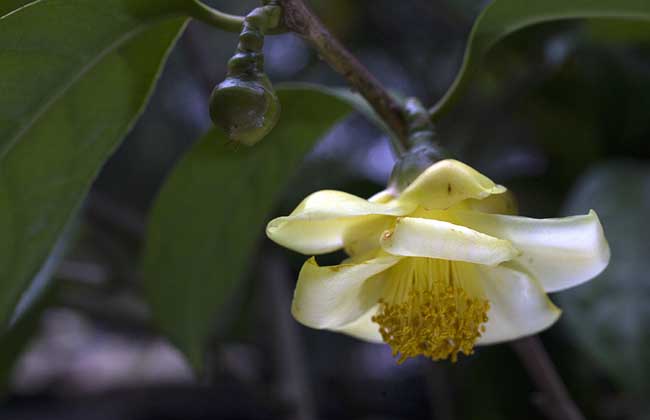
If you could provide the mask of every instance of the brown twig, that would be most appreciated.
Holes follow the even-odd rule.
[[[542,394],[537,404],[546,416],[554,420],[584,420],[584,417],[575,403],[571,398],[554,365],[543,346],[540,339],[536,336],[531,336],[512,342],[512,347],[526,369],[529,375]]]
[[[287,418],[294,420],[315,420],[317,416],[312,392],[307,374],[305,354],[297,324],[290,314],[291,296],[289,281],[291,274],[286,262],[280,252],[275,250],[265,252],[262,267],[264,267],[262,281],[264,294],[269,307],[268,316],[271,326],[270,331],[274,336],[273,343],[278,375],[278,381],[277,388],[281,396],[292,408]]]
[[[392,130],[405,148],[407,147],[406,139],[407,133],[407,128],[401,106],[392,98],[379,82],[329,31],[312,11],[308,7],[303,0],[280,0],[284,10],[284,24],[286,28],[304,38],[333,69],[344,77],[352,87],[360,93]]]

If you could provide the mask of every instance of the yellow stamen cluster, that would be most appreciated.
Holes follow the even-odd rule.
[[[391,292],[388,299],[380,301],[380,310],[371,320],[379,325],[379,331],[384,341],[391,346],[394,356],[399,356],[398,363],[403,363],[407,358],[423,355],[434,360],[450,359],[456,363],[459,353],[470,355],[477,340],[485,330],[484,324],[488,319],[489,302],[481,297],[470,296],[459,283],[458,275],[453,266],[453,262],[420,258],[410,258],[394,267],[391,279]]]

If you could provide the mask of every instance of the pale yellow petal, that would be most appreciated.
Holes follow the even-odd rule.
[[[510,260],[518,254],[517,250],[508,242],[473,230],[465,227],[438,220],[404,217],[397,219],[394,229],[384,232],[381,239],[382,249],[391,254],[405,256],[424,257],[457,261],[473,262],[478,264],[493,265]]]
[[[379,325],[372,321],[372,317],[376,314],[379,309],[378,303],[360,317],[354,321],[341,327],[332,330],[343,333],[365,341],[376,343],[382,343],[383,341],[380,333],[379,332]]]
[[[469,199],[464,202],[465,209],[458,209],[461,210],[467,210],[495,214],[516,215],[518,212],[518,204],[514,195],[508,190],[501,194],[491,195],[483,199]]]
[[[368,201],[375,203],[386,203],[395,199],[396,198],[392,191],[388,189],[387,189],[375,194],[368,199]]]
[[[455,263],[454,265],[458,271],[460,284],[473,296],[483,296],[491,302],[485,331],[477,344],[482,345],[512,340],[539,332],[547,328],[557,320],[561,312],[549,299],[533,277],[515,263],[505,263],[496,267],[489,267],[466,263]],[[380,305],[375,305],[355,321],[333,330],[347,334],[366,341],[379,343],[383,341],[376,324],[371,319],[378,311]]]
[[[331,329],[343,326],[357,319],[377,303],[384,286],[384,280],[383,272],[398,262],[400,258],[395,256],[385,255],[354,264],[343,264],[335,266],[319,266],[314,258],[309,259],[303,266],[300,273],[294,295],[291,311],[296,320],[309,327],[321,329]]]
[[[343,247],[345,242],[346,234],[351,228],[360,223],[366,223],[382,217],[406,215],[415,209],[415,205],[399,203],[395,201],[384,203],[373,203],[353,195],[338,191],[326,190],[310,194],[289,216],[277,218],[269,222],[266,231],[268,237],[277,243],[295,251],[310,255],[331,252]]]
[[[510,241],[521,253],[516,260],[533,274],[547,292],[562,290],[585,282],[601,273],[609,263],[610,251],[599,220],[595,212],[592,211],[587,215],[550,219],[536,219],[514,216],[484,214],[473,212],[459,212],[453,216],[460,223],[484,233]]]
[[[397,201],[405,203],[414,203],[428,209],[446,209],[466,199],[482,199],[494,194],[499,194],[507,191],[504,187],[496,184],[469,166],[453,159],[448,159],[436,163],[426,170],[419,176],[402,192]]]
[[[363,220],[359,221],[347,228],[343,235],[344,250],[348,255],[353,256],[361,255],[374,250],[381,250],[380,240],[383,233],[395,224],[395,217],[387,216],[368,216]]]
[[[549,327],[559,318],[561,312],[549,299],[539,284],[531,274],[514,262],[510,262],[494,267],[474,266],[483,291],[490,304],[490,309],[488,313],[488,321],[485,325],[486,329],[476,344],[490,344],[512,340],[537,333]],[[465,265],[463,272],[464,277],[471,276],[472,268]]]

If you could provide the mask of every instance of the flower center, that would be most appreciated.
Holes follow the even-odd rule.
[[[449,359],[453,362],[457,361],[458,353],[470,355],[477,340],[485,330],[484,324],[488,319],[489,302],[481,296],[481,292],[468,293],[469,285],[460,278],[458,262],[425,258],[406,258],[390,269],[389,284],[385,299],[380,300],[380,310],[371,320],[378,324],[383,341],[390,345],[400,364],[409,358],[422,355],[435,360]]]

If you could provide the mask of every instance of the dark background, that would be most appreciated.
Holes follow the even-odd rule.
[[[56,286],[41,304],[47,309],[23,320],[1,351],[2,372],[8,377],[7,397],[0,407],[0,419],[261,419],[265,418],[310,419],[542,419],[544,402],[508,344],[485,347],[455,364],[416,359],[398,367],[385,346],[367,344],[341,335],[303,328],[288,315],[291,292],[304,257],[283,251],[265,241],[251,265],[270,273],[275,282],[260,282],[254,273],[221,317],[211,353],[208,376],[197,381],[178,352],[156,333],[142,298],[138,267],[147,212],[166,174],[197,137],[210,126],[206,105],[211,88],[225,76],[225,64],[236,45],[236,35],[192,22],[174,50],[144,116],[100,175],[88,200],[75,245],[59,269]],[[612,249],[612,262],[604,274],[584,286],[551,297],[565,311],[561,320],[541,337],[576,402],[590,419],[650,419],[647,397],[650,388],[650,258],[648,217],[650,204],[650,24],[598,20],[561,22],[532,27],[510,36],[490,53],[482,70],[461,102],[437,126],[438,140],[455,155],[516,192],[523,216],[549,217],[584,213],[593,207],[599,213]],[[333,0],[312,2],[325,23],[388,88],[433,105],[450,84],[458,68],[469,28],[485,3],[475,0],[359,1]],[[319,188],[335,188],[366,197],[383,188],[393,162],[387,138],[362,117],[353,116],[335,128],[313,151],[290,187],[276,214],[289,212],[304,195]],[[266,37],[266,70],[273,82],[306,81],[338,86],[345,84],[307,45],[293,35]],[[258,4],[254,1],[223,0],[214,5],[229,13],[245,14]],[[215,235],[224,220],[214,220]]]

